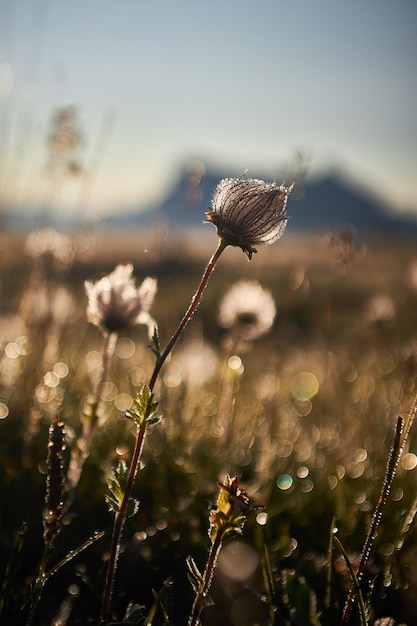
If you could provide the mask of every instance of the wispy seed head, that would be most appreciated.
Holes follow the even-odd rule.
[[[247,254],[249,261],[256,250],[254,246],[262,244],[271,244],[280,238],[284,231],[288,220],[286,212],[287,199],[293,188],[293,184],[288,187],[283,185],[279,186],[256,179],[241,178],[227,178],[220,181],[214,192],[212,202],[212,210],[206,213],[207,221],[212,222],[217,228],[219,237],[228,245],[239,246]]]

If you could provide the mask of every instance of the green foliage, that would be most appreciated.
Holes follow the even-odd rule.
[[[144,385],[134,400],[132,408],[126,411],[126,416],[134,422],[137,428],[140,428],[144,422],[149,426],[153,426],[157,424],[162,420],[162,416],[157,415],[156,411],[158,407],[158,402],[154,402],[154,396],[147,385]]]
[[[113,469],[113,476],[107,481],[108,491],[105,497],[105,500],[110,510],[116,514],[120,512],[126,489],[126,485],[129,473],[127,464],[123,461],[119,461],[117,468]],[[139,503],[137,500],[130,498],[126,510],[125,517],[133,517],[137,512],[139,508]]]
[[[155,355],[158,361],[161,357],[161,350],[159,332],[158,327],[156,324],[155,326],[152,338],[152,344],[148,347]]]

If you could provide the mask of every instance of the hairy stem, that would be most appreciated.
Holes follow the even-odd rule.
[[[402,439],[404,421],[400,416],[397,421],[396,433],[394,441],[389,457],[385,476],[379,499],[373,514],[371,524],[368,531],[364,545],[362,549],[360,564],[356,576],[359,584],[362,579],[364,570],[370,555],[377,531],[382,519],[383,508],[386,504],[405,443],[404,438]],[[345,626],[349,623],[350,616],[357,591],[356,585],[352,585],[344,608],[341,622],[341,626]]]
[[[199,624],[201,612],[203,610],[210,588],[218,558],[222,544],[223,532],[218,532],[212,544],[203,577],[201,586],[196,595],[188,622],[188,626],[196,626]]]
[[[142,453],[146,432],[147,424],[146,420],[142,420],[141,424],[137,431],[135,447],[131,461],[124,496],[118,512],[115,517],[105,586],[100,621],[100,626],[106,626],[108,621],[110,607],[120,545],[126,513],[127,506],[131,495]],[[174,347],[186,326],[197,309],[209,279],[219,258],[227,245],[221,239],[217,249],[208,262],[196,292],[192,298],[190,304],[179,325],[169,341],[165,349],[156,362],[149,384],[149,388],[152,392],[164,362]]]
[[[149,385],[150,390],[152,391],[154,387],[160,371],[166,359],[172,350],[175,344],[198,307],[211,274],[219,258],[226,246],[223,240],[220,240],[218,247],[207,265],[197,290],[192,298],[189,306],[174,334],[173,334],[160,358],[158,359],[151,377]]]

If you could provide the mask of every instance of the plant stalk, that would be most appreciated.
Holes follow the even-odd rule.
[[[135,446],[129,469],[125,492],[120,508],[115,517],[105,586],[99,626],[106,626],[108,622],[114,580],[116,572],[118,557],[127,507],[132,491],[141,458],[146,432],[147,421],[143,419],[137,432]],[[222,253],[228,245],[221,239],[217,248],[206,267],[196,292],[192,298],[189,306],[176,330],[169,341],[164,351],[158,358],[149,382],[149,388],[152,392],[164,362],[174,347],[186,326],[197,309],[209,279]]]
[[[208,560],[204,572],[201,586],[196,595],[188,622],[188,626],[197,626],[200,622],[200,616],[205,604],[214,574],[215,568],[222,544],[223,534],[222,532],[218,532],[212,544]]]

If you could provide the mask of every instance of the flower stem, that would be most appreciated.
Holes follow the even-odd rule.
[[[106,626],[108,621],[113,586],[124,523],[126,516],[126,511],[133,487],[141,458],[145,437],[147,424],[146,420],[142,420],[137,432],[135,446],[129,469],[125,492],[118,512],[115,517],[105,586],[100,621],[100,626]],[[197,309],[209,279],[219,259],[227,244],[220,240],[217,250],[212,256],[206,267],[196,292],[192,298],[190,304],[179,325],[169,341],[164,351],[160,356],[157,361],[150,379],[149,388],[152,392],[163,364],[175,345],[183,331]]]
[[[223,534],[222,532],[218,532],[212,544],[210,551],[208,560],[204,572],[201,586],[196,595],[188,622],[188,626],[197,626],[199,623],[200,616],[205,604],[210,588],[222,544]]]
[[[190,304],[179,325],[169,341],[164,351],[157,361],[152,375],[150,380],[149,387],[152,392],[153,389],[163,364],[173,348],[175,344],[198,307],[211,274],[220,256],[226,247],[228,245],[222,240],[220,240],[216,251],[211,258],[207,265],[197,290],[191,300]]]

